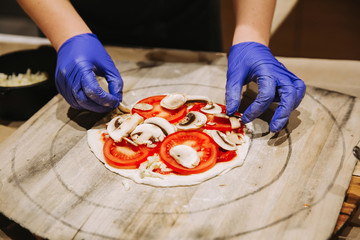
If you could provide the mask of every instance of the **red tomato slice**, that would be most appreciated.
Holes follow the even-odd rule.
[[[140,164],[146,160],[148,156],[152,154],[154,150],[148,148],[144,145],[136,146],[132,145],[124,140],[120,142],[114,142],[113,138],[108,138],[105,143],[103,149],[104,156],[107,163],[112,166],[116,168],[133,169],[137,168]]]
[[[185,175],[201,173],[206,171],[213,167],[216,163],[218,156],[218,147],[211,137],[200,131],[193,131],[184,131],[176,132],[167,136],[161,144],[159,154],[162,161],[170,168],[175,172],[181,174]],[[169,153],[170,149],[177,145],[187,145],[192,147],[198,152],[200,159],[199,165],[194,168],[187,168],[177,163],[175,159]]]
[[[145,111],[137,109],[132,108],[132,114],[137,113],[141,116],[145,118],[145,119],[153,117],[160,117],[164,118],[170,122],[170,123],[174,123],[180,120],[186,115],[187,111],[187,106],[185,105],[175,110],[169,110],[164,108],[160,106],[160,101],[167,95],[161,95],[157,96],[154,96],[143,99],[138,102],[139,103],[145,103],[149,104],[153,106],[153,109]]]

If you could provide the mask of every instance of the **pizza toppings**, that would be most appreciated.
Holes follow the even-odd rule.
[[[158,95],[160,96],[155,96],[146,98],[139,101],[137,104],[142,103],[150,104],[153,108],[150,110],[139,110],[141,109],[132,108],[131,112],[133,114],[137,113],[145,119],[147,119],[153,117],[160,117],[165,119],[171,123],[175,123],[179,121],[186,115],[187,111],[187,107],[184,105],[180,106],[178,109],[174,110],[170,110],[165,108],[160,105],[160,102],[167,96],[163,95]]]
[[[165,136],[166,136],[176,131],[176,127],[168,122],[166,119],[159,117],[153,117],[145,120],[144,123],[151,124],[152,124],[160,128],[163,132]]]
[[[187,100],[187,99],[185,96],[185,95],[178,93],[174,93],[168,95],[161,100],[160,105],[164,108],[171,110],[174,110],[179,108],[184,105]]]
[[[193,95],[188,95],[186,98],[188,103],[192,102],[196,102],[196,103],[200,102],[201,103],[205,103],[205,105],[212,105],[214,104],[212,100],[205,96]]]
[[[138,125],[130,135],[132,140],[137,144],[141,145],[145,145],[150,148],[152,148],[157,147],[155,143],[160,142],[164,139],[165,135],[162,130],[158,127],[152,124],[149,124],[146,123]]]
[[[217,161],[218,162],[227,162],[233,160],[237,155],[236,151],[227,151],[221,150],[220,152],[219,150],[219,155]]]
[[[233,131],[229,132],[226,132],[227,139],[231,142],[237,145],[240,145],[244,143],[244,141],[241,136],[243,134],[239,134]]]
[[[134,109],[140,110],[143,111],[149,111],[153,109],[153,106],[151,104],[145,103],[138,103],[134,105],[133,108]]]
[[[193,111],[188,112],[185,117],[180,123],[177,124],[177,128],[182,130],[197,129],[198,129],[205,125],[207,119],[206,115],[203,114],[199,112]]]
[[[176,145],[169,150],[169,154],[176,160],[176,162],[183,166],[187,168],[193,168],[199,165],[200,159],[196,150],[191,147],[187,145]]]
[[[213,103],[209,98],[201,96],[187,96],[177,93],[173,94],[155,96],[142,99],[131,108],[131,114],[123,114],[112,119],[107,126],[108,138],[104,138],[104,146],[103,151],[106,162],[111,166],[117,168],[139,168],[142,177],[158,177],[164,174],[172,174],[185,175],[202,173],[210,169],[218,162],[229,162],[237,156],[238,145],[242,145],[243,126],[239,117],[225,115],[226,110],[224,105]]]
[[[230,123],[231,127],[231,129],[236,129],[241,127],[240,118],[236,117],[233,117],[233,116],[229,118]]]
[[[143,122],[144,118],[137,114],[130,115],[132,114],[125,114],[114,118],[108,123],[107,130],[110,136],[115,142],[119,142],[121,141],[123,137],[127,137],[136,127],[139,123]]]
[[[201,109],[202,112],[212,114],[221,113],[223,109],[222,108],[222,107],[218,105],[213,103],[213,101],[208,98],[209,97],[194,95],[190,95],[186,96],[180,93],[173,93],[166,96],[166,97],[161,100],[160,105],[164,108],[171,110],[174,110],[179,108],[185,104],[188,103],[195,102],[199,103],[197,102],[205,103],[205,104]]]
[[[214,140],[222,149],[231,151],[232,150],[236,150],[237,148],[236,144],[229,140],[227,136],[227,135],[220,131],[216,130],[211,130],[210,133],[211,136]]]
[[[184,94],[178,93],[171,93],[166,96],[160,103],[161,106],[165,108],[170,110],[174,110],[179,108],[185,104],[191,102],[204,102],[206,103],[208,107],[206,108],[214,108],[211,106],[215,105],[213,103],[208,97],[195,95],[191,95],[185,96]]]
[[[172,169],[168,168],[160,159],[157,153],[152,156],[149,156],[146,162],[141,163],[139,167],[140,173],[141,178],[148,177],[162,178],[164,174],[170,174],[172,171]]]
[[[104,143],[103,151],[106,162],[110,165],[116,168],[135,169],[143,162],[146,161],[147,157],[152,154],[151,150],[145,146],[135,146],[131,144],[126,141],[116,142],[110,137]]]
[[[131,111],[128,106],[124,105],[121,101],[118,107],[119,110],[123,113],[130,113]]]
[[[201,108],[201,110],[202,112],[210,114],[218,114],[222,112],[222,108],[217,104],[208,104]]]
[[[213,167],[216,163],[218,155],[218,147],[208,134],[201,131],[192,130],[190,131],[179,131],[172,134],[165,138],[160,147],[159,154],[161,160],[170,168],[175,172],[179,174],[185,175],[201,173],[206,171]],[[179,145],[186,145],[194,150],[197,154],[200,160],[198,165],[192,168],[189,168],[179,164],[177,160],[171,155],[170,150]]]
[[[233,130],[232,129],[230,119],[227,115],[223,114],[208,114],[207,116],[208,120],[205,128],[211,130],[218,130],[224,132]]]

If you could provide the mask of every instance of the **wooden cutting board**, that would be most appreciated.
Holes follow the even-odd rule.
[[[328,91],[308,87],[306,96],[298,109],[293,112],[286,128],[276,135],[268,132],[268,123],[273,111],[273,107],[254,122],[255,128],[252,144],[244,165],[227,173],[195,186],[185,187],[161,188],[137,184],[107,170],[91,153],[86,143],[86,130],[103,117],[102,115],[72,110],[59,94],[0,145],[0,210],[5,215],[41,237],[52,239],[242,239],[305,239],[326,239],[331,235],[340,211],[356,160],[352,154],[352,148],[359,142],[360,99]],[[226,65],[215,61],[192,63],[170,62],[126,62],[114,59],[125,81],[124,102],[130,104],[141,98],[162,93],[177,92],[207,96],[224,104]],[[243,101],[245,105],[252,101],[255,93],[248,87]]]

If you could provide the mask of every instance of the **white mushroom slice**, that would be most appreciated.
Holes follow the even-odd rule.
[[[183,166],[187,168],[193,168],[199,165],[200,161],[200,159],[196,150],[191,147],[187,145],[176,145],[170,149],[169,153],[176,161],[178,163]]]
[[[222,112],[222,108],[217,104],[207,104],[205,107],[201,108],[201,111],[209,114],[220,114]]]
[[[108,122],[107,130],[110,136],[115,142],[120,142],[124,136],[125,137],[126,137],[135,129],[138,124],[142,123],[144,119],[139,115],[136,113],[132,115],[129,114],[121,115],[112,119],[109,123]]]
[[[171,93],[173,94],[169,94],[161,100],[160,105],[165,108],[170,110],[174,110],[179,108],[185,104],[187,99],[186,99],[185,95],[178,93]]]
[[[122,139],[131,144],[135,146],[137,146],[139,145],[130,139],[126,137],[123,137]]]
[[[200,128],[206,124],[207,118],[205,114],[195,111],[190,111],[184,118],[181,122],[176,125],[178,129],[185,130],[196,129]]]
[[[133,108],[139,110],[145,111],[149,111],[153,109],[153,106],[151,104],[143,103],[138,103],[134,105]]]
[[[130,135],[132,140],[136,143],[140,145],[145,144],[149,147],[155,147],[154,143],[162,141],[164,139],[165,135],[162,130],[158,127],[152,124],[148,124],[144,123],[144,124],[139,125],[132,131]]]
[[[231,118],[227,115],[223,113],[218,113],[213,115],[216,117],[222,118],[226,118],[228,119]]]
[[[228,139],[230,140],[228,141],[230,141],[236,144],[236,145],[240,145],[244,142],[240,135],[232,131],[226,134]]]
[[[234,117],[232,116],[229,118],[231,126],[232,129],[236,129],[240,127],[241,126],[240,119],[241,118]]]
[[[217,130],[213,130],[210,132],[211,136],[218,145],[225,150],[229,150],[229,151],[233,150],[237,150],[237,148],[236,144],[229,140],[227,136],[223,133]]]
[[[130,113],[131,112],[130,108],[121,102],[118,107],[119,110],[123,113]]]
[[[162,130],[165,135],[166,136],[170,134],[175,132],[176,130],[176,126],[170,123],[165,119],[160,117],[153,117],[145,120],[144,123],[151,124],[152,124],[158,127]]]
[[[205,102],[211,105],[213,105],[213,101],[207,97],[205,96],[192,95],[188,95],[186,96],[187,102]]]
[[[121,139],[124,136],[120,136],[122,133],[119,132],[121,131],[116,131],[120,128],[121,125],[126,119],[131,117],[131,114],[125,114],[123,115],[119,115],[111,119],[107,124],[107,132],[108,132],[110,136]],[[118,132],[119,135],[119,137],[116,136],[116,132]],[[114,133],[115,131],[115,135]]]

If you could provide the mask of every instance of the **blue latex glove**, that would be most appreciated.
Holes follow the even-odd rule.
[[[73,108],[80,109],[85,109],[96,112],[105,112],[110,111],[117,107],[122,99],[122,92],[123,82],[121,77],[111,58],[95,35],[91,33],[88,33],[75,36],[69,39],[59,48],[57,56],[57,63],[55,77],[56,88],[59,92]],[[96,79],[95,75],[105,77],[108,83],[109,93],[103,90],[99,85]]]
[[[280,100],[279,106],[277,108],[270,123],[270,132],[278,132],[284,127],[292,111],[299,105],[305,94],[306,87],[303,81],[286,69],[284,65],[274,58],[268,47],[259,43],[253,42],[243,42],[235,45],[231,47],[228,62],[227,80],[226,89],[226,102],[227,114],[231,115],[239,108],[241,99],[241,92],[243,85],[247,84],[251,81],[258,83],[258,95],[254,102],[244,111],[241,122],[246,123],[250,122],[262,114],[269,106],[272,102]]]

